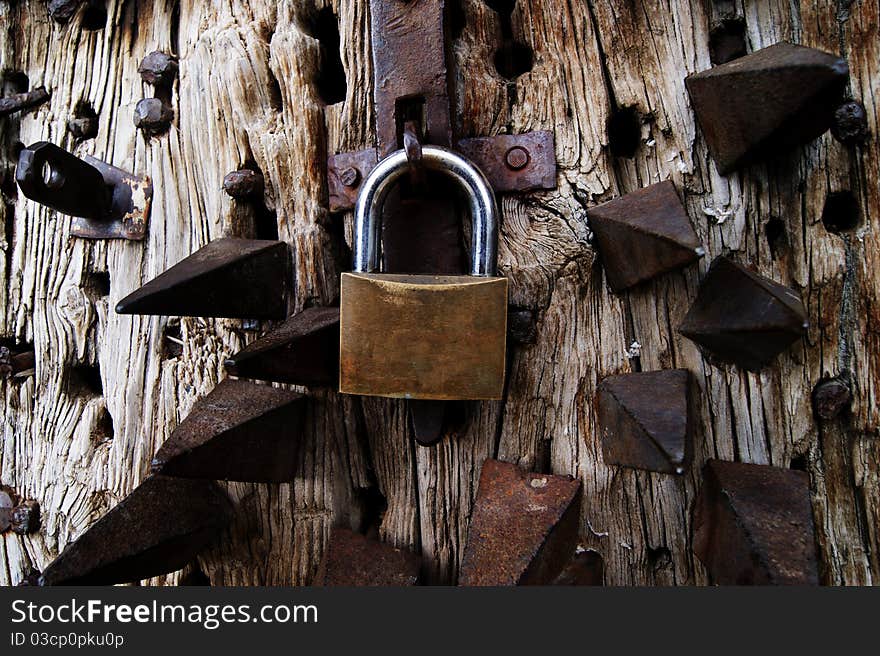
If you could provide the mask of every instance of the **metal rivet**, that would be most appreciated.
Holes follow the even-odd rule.
[[[134,116],[134,124],[146,134],[151,136],[160,134],[166,131],[174,117],[174,113],[171,107],[158,98],[146,98],[139,101],[136,106]]]
[[[229,173],[224,177],[223,184],[224,191],[231,197],[237,200],[244,200],[262,193],[264,186],[264,181],[263,176],[259,173],[250,169],[241,169]]]
[[[357,186],[361,178],[360,172],[355,167],[346,167],[339,172],[339,178],[343,185],[350,188]]]
[[[847,383],[839,378],[833,378],[818,382],[813,391],[812,398],[815,411],[818,418],[824,420],[831,420],[841,415],[851,405],[852,395],[850,387]]]
[[[48,101],[50,97],[50,93],[41,87],[36,89],[22,93],[15,94],[9,97],[4,98],[0,98],[0,117],[9,115],[16,112],[33,108],[38,106]]]
[[[530,160],[529,152],[524,148],[520,146],[514,146],[507,151],[505,155],[505,165],[512,170],[520,170],[526,167]]]

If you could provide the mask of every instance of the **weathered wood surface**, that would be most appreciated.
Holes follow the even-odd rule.
[[[388,400],[361,401],[318,390],[309,414],[306,445],[293,485],[228,484],[239,510],[234,527],[197,565],[216,584],[304,584],[314,576],[330,524],[378,524],[383,540],[422,551],[428,581],[452,582],[460,560],[482,460],[493,455],[527,468],[580,475],[584,486],[582,544],[603,554],[607,584],[703,584],[707,575],[691,551],[691,513],[702,464],[709,457],[805,468],[810,475],[824,583],[871,584],[880,581],[880,335],[878,141],[850,150],[826,135],[807,147],[728,177],[718,176],[693,118],[683,81],[686,74],[709,67],[709,30],[724,17],[744,18],[749,51],[786,39],[845,56],[851,66],[851,94],[866,104],[872,133],[878,134],[880,11],[876,2],[811,0],[517,2],[512,15],[513,36],[534,49],[534,68],[509,82],[497,74],[492,59],[502,40],[499,14],[481,0],[455,2],[464,19],[454,43],[460,136],[553,129],[560,169],[558,191],[504,199],[499,268],[509,277],[512,302],[538,311],[538,341],[513,350],[505,401],[464,405],[449,436],[434,449],[412,444],[402,403]],[[364,0],[189,2],[108,0],[106,28],[84,32],[79,14],[65,27],[48,20],[45,1],[0,2],[0,70],[27,74],[32,88],[43,85],[53,93],[49,104],[0,122],[4,161],[0,222],[4,223],[0,336],[36,348],[36,376],[2,383],[0,481],[43,504],[43,526],[37,535],[0,537],[0,584],[16,583],[30,567],[39,568],[145,477],[151,456],[198,399],[222,377],[222,359],[258,334],[239,321],[184,319],[179,324],[166,318],[119,316],[111,310],[119,299],[207,242],[222,235],[267,237],[254,209],[235,203],[220,190],[224,174],[248,162],[260,167],[266,179],[265,203],[276,215],[279,236],[291,244],[295,260],[295,309],[338,300],[338,273],[345,267],[342,220],[327,211],[324,156],[374,145],[368,3]],[[711,259],[722,252],[757,266],[760,273],[802,291],[812,324],[807,338],[760,375],[709,365],[693,344],[675,332]],[[611,373],[674,367],[690,369],[701,390],[703,437],[697,440],[692,471],[681,478],[607,467],[602,460],[592,400],[598,381]],[[148,237],[143,243],[91,242],[68,237],[69,221],[25,200],[11,185],[14,145],[44,139],[152,177],[156,191]],[[709,255],[697,265],[619,297],[610,295],[590,244],[585,209],[665,178],[674,180]],[[135,102],[153,92],[136,73],[140,58],[158,48],[181,58],[172,101],[177,116],[168,134],[146,140],[133,127]],[[314,19],[323,6],[337,14],[347,86],[343,102],[326,107],[317,88],[322,52]],[[818,426],[810,410],[810,390],[823,375],[850,374],[856,396],[851,416]],[[820,219],[829,192],[852,191],[861,211],[859,227],[840,235],[827,232]],[[632,158],[612,156],[606,124],[614,113],[631,106],[639,115],[637,148]],[[100,118],[97,138],[75,145],[64,127],[80,100],[90,102]],[[103,296],[96,272],[109,272],[110,294]],[[767,242],[768,221],[783,234]]]

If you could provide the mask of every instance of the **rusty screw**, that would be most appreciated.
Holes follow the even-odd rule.
[[[161,134],[167,130],[174,116],[174,111],[159,98],[147,98],[139,101],[135,109],[134,120],[136,127],[140,128],[146,135],[151,136]]]
[[[852,396],[850,387],[847,383],[839,378],[832,378],[821,381],[815,386],[812,396],[815,413],[820,420],[830,420],[839,416],[850,407]]]
[[[259,173],[250,169],[241,169],[229,173],[224,177],[223,184],[224,191],[231,197],[240,201],[262,193],[264,186],[264,177]]]
[[[869,133],[866,110],[863,105],[857,101],[851,100],[844,103],[835,110],[832,128],[832,133],[835,138],[846,145],[854,145],[865,141]]]
[[[529,152],[521,146],[513,146],[505,153],[505,163],[508,168],[515,171],[521,170],[527,166],[530,160]]]
[[[356,187],[360,181],[361,177],[360,172],[355,168],[350,166],[343,169],[339,172],[339,178],[341,182],[345,187],[352,188]]]
[[[178,64],[177,59],[161,51],[153,51],[144,58],[139,66],[138,71],[144,82],[157,87],[170,87],[178,73]]]
[[[42,87],[29,91],[15,94],[10,97],[0,98],[0,116],[6,116],[16,112],[30,109],[38,106],[48,101],[50,96],[49,92]]]

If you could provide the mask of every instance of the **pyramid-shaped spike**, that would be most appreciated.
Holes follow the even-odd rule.
[[[239,377],[311,386],[336,386],[338,381],[339,347],[339,308],[327,307],[314,307],[302,311],[290,317],[271,332],[257,340],[226,360],[225,364],[228,374]]]
[[[229,521],[232,506],[224,493],[213,482],[172,478],[164,476],[150,476],[63,551],[44,571],[40,580],[41,585],[106,585],[137,581],[175,571],[183,567],[212,542]]]
[[[672,182],[666,181],[644,188],[588,210],[590,227],[595,237],[609,285],[616,294],[664,273],[686,266],[703,256],[704,252]]]
[[[155,455],[152,464],[153,472],[177,477],[256,482],[285,482],[293,480],[305,409],[306,397],[298,393],[245,381],[228,379],[219,383],[210,393],[195,404],[191,412],[180,424]]]
[[[805,472],[768,466],[710,460],[703,469],[704,483],[696,501],[694,520],[694,551],[706,567],[714,583],[719,585],[770,584],[818,585],[818,571],[813,518],[810,500],[809,477]]]
[[[690,460],[695,419],[691,407],[691,377],[687,370],[679,369],[610,376],[600,383],[596,398],[597,413],[602,437],[603,456],[605,463],[663,473],[682,474]]]
[[[476,499],[471,518],[459,579],[459,586],[548,585],[561,573],[577,546],[580,502],[580,481],[568,477],[524,472],[515,465],[495,460],[486,460],[483,465]]]
[[[744,369],[756,371],[767,365],[778,355],[803,335],[808,324],[805,310],[799,295],[793,290],[760,276],[726,257],[719,257],[713,262],[701,283],[697,296],[678,331],[704,348],[719,361],[737,364]]]
[[[835,110],[841,102],[848,75],[848,67],[845,61],[835,56],[810,48],[780,42],[752,54],[688,77],[686,83],[695,112],[711,153],[721,173],[726,174],[761,157],[811,141],[831,127]]]
[[[373,540],[347,529],[337,527],[331,529],[330,536],[313,585],[320,586],[371,586],[411,586],[417,583],[422,559],[415,553]]]
[[[259,319],[283,319],[286,315],[286,297],[289,273],[289,248],[284,242],[279,241],[221,238],[211,242],[119,302],[116,307],[116,313]]]

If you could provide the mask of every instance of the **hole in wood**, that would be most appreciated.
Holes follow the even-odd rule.
[[[107,21],[107,10],[104,2],[97,0],[91,0],[83,11],[82,24],[82,29],[89,31],[97,31],[105,28]]]
[[[784,220],[777,218],[771,218],[765,225],[765,234],[772,258],[775,259],[786,249],[788,243]]]
[[[73,366],[68,369],[66,380],[66,391],[71,396],[99,397],[103,395],[103,390],[100,369],[98,365],[94,365],[81,363]]]
[[[269,79],[269,85],[268,92],[270,105],[274,111],[279,112],[283,110],[283,98],[280,84],[274,74],[270,71],[268,71]]]
[[[29,79],[27,75],[20,71],[7,71],[2,74],[3,94],[8,95],[27,92],[30,87]]]
[[[91,434],[93,443],[99,444],[111,441],[114,437],[114,423],[111,415],[106,408],[102,408]]]
[[[496,69],[501,76],[509,80],[513,80],[522,75],[531,71],[534,63],[532,48],[526,44],[514,41],[510,41],[502,45],[496,53],[495,58],[495,65]]]
[[[361,511],[360,532],[367,535],[377,536],[384,515],[388,506],[386,497],[382,493],[377,485],[373,485],[370,487],[357,490],[357,498]]]
[[[90,272],[86,275],[83,288],[88,298],[94,301],[109,296],[110,292],[110,275],[108,271],[101,271],[97,272]]]
[[[448,8],[448,21],[450,37],[454,40],[460,37],[466,25],[466,14],[464,9],[462,0],[451,0],[447,2]]]
[[[171,359],[180,357],[182,355],[184,342],[183,341],[179,319],[172,319],[165,325],[163,336],[163,359]]]
[[[608,121],[607,130],[610,152],[617,157],[630,158],[634,157],[641,143],[641,121],[639,113],[634,106],[620,108],[613,113]]]
[[[312,34],[320,43],[321,51],[319,70],[315,80],[315,84],[321,100],[328,105],[332,105],[344,101],[347,90],[347,83],[345,71],[340,54],[340,37],[337,17],[331,7],[325,7],[316,13],[309,27]]]
[[[75,105],[73,116],[68,122],[67,127],[68,131],[78,142],[93,138],[97,135],[98,127],[98,116],[91,104],[86,101],[81,100]]]
[[[501,34],[501,44],[494,56],[494,63],[496,70],[501,76],[509,81],[513,81],[518,77],[532,70],[534,63],[534,57],[532,49],[529,45],[515,39],[513,31],[512,16],[515,5],[515,0],[486,0],[486,4],[499,15]]]
[[[853,193],[849,191],[841,191],[828,194],[822,215],[822,223],[829,232],[838,233],[850,231],[858,227],[860,220],[860,210],[858,201]]]
[[[792,458],[789,464],[789,468],[793,470],[808,472],[808,461],[805,455],[799,455]]]
[[[746,25],[743,19],[727,19],[711,31],[709,45],[711,62],[715,65],[723,64],[743,56],[747,55],[746,42]]]

